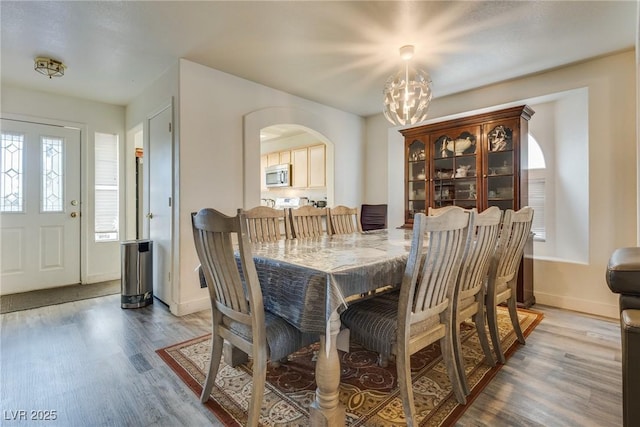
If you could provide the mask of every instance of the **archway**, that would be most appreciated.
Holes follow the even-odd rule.
[[[306,132],[311,133],[326,145],[326,172],[327,198],[328,204],[332,205],[334,197],[334,145],[328,137],[330,133],[327,123],[318,116],[301,109],[289,107],[272,107],[252,112],[244,116],[244,136],[243,140],[244,146],[243,200],[245,208],[260,205],[260,130],[266,127],[283,124],[302,126]]]

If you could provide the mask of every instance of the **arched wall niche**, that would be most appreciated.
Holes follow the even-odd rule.
[[[243,144],[244,181],[243,186],[244,195],[243,199],[245,208],[249,208],[260,204],[260,130],[266,127],[284,124],[298,126],[319,139],[326,147],[326,167],[327,201],[330,207],[334,199],[334,145],[326,135],[330,134],[328,126],[324,120],[318,116],[305,110],[288,107],[270,107],[246,114],[243,118],[244,133]]]

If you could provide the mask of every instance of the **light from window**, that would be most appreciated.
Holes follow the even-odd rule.
[[[545,212],[545,197],[546,175],[546,165],[543,153],[540,146],[533,136],[529,133],[528,138],[528,164],[529,168],[528,205],[534,209],[534,216],[531,230],[534,234],[534,240],[539,241],[546,241]]]
[[[95,133],[95,140],[95,241],[99,242],[104,241],[113,241],[119,239],[119,188],[118,135]]]
[[[528,136],[528,169],[546,169],[546,164],[543,153],[540,146],[535,138],[530,134]]]

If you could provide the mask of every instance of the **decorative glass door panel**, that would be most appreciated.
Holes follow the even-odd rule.
[[[431,173],[433,185],[433,199],[430,206],[439,207],[454,205],[469,208],[477,207],[478,169],[478,161],[477,150],[479,146],[478,142],[480,133],[480,127],[469,127],[450,130],[440,135],[432,136],[433,171]]]
[[[497,125],[493,124],[487,126],[486,142],[487,146],[486,165],[487,185],[487,206],[496,206],[503,210],[508,209],[513,209],[516,205],[515,201],[516,195],[515,189],[516,181],[514,173],[515,153],[514,154],[513,130],[509,123],[502,123]]]
[[[413,219],[416,213],[426,213],[427,190],[426,181],[426,161],[425,144],[419,140],[415,140],[407,147],[407,197],[406,216],[405,220],[409,219]]]

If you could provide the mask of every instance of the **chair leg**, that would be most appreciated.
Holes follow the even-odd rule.
[[[260,416],[265,389],[267,365],[267,359],[266,348],[254,348],[253,361],[253,387],[251,399],[248,410],[248,427],[258,427]]]
[[[486,332],[484,304],[483,302],[479,302],[478,308],[478,312],[473,316],[473,321],[474,321],[481,346],[485,355],[485,360],[488,365],[492,367],[496,366],[496,361],[491,350]]]
[[[379,353],[378,355],[378,359],[377,361],[379,366],[384,368],[388,367],[389,362],[391,358],[390,354],[386,353]]]
[[[396,355],[397,375],[398,385],[405,415],[407,427],[412,427],[417,424],[414,402],[410,364],[410,355],[404,345],[398,345],[398,352]]]
[[[495,301],[490,298],[487,298],[487,305],[486,303],[488,325],[494,352],[496,356],[499,363],[504,364],[506,360],[502,351],[500,340],[497,319],[497,307]]]
[[[459,380],[465,395],[470,394],[470,390],[466,376],[464,360],[462,352],[462,348],[460,336],[460,322],[456,315],[456,318],[453,323],[451,333],[453,345],[453,353],[455,365],[455,369],[459,378]]]
[[[460,376],[455,364],[454,343],[451,334],[446,334],[440,341],[441,345],[442,355],[449,378],[452,385],[452,388],[457,401],[461,404],[466,404],[466,396],[461,381]]]
[[[525,345],[525,338],[521,329],[518,318],[517,311],[517,305],[514,291],[512,292],[512,296],[508,299],[507,303],[511,321],[518,340],[521,344]]]
[[[212,338],[212,343],[209,368],[200,398],[202,403],[207,402],[210,396],[211,391],[215,382],[215,380],[219,368],[222,355],[223,343],[223,339],[219,336],[214,335]]]

